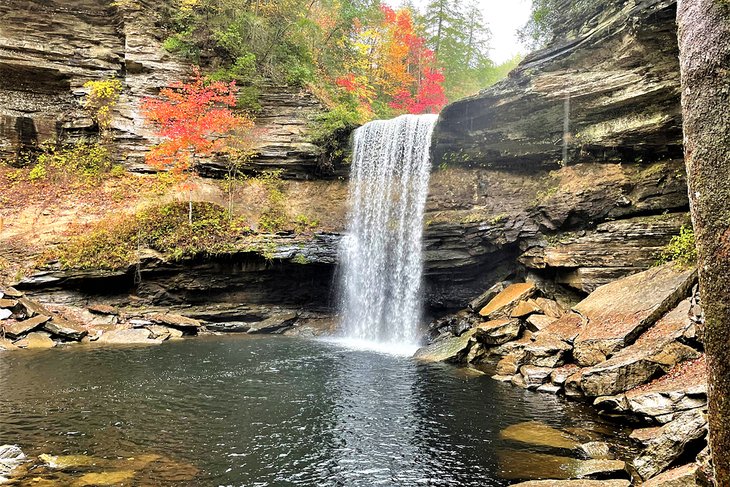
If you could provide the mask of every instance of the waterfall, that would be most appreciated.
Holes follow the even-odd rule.
[[[422,245],[423,219],[430,172],[430,146],[437,115],[405,115],[392,120],[370,122],[356,131],[350,184],[348,230],[341,246],[341,331],[346,339],[364,344],[370,348],[385,348],[395,351],[414,351],[419,339],[418,329],[421,318]]]

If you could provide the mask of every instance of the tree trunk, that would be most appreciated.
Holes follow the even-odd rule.
[[[730,222],[730,0],[679,0],[678,15],[685,153],[691,207],[699,254],[700,288],[706,322],[705,343],[708,363],[710,440],[717,485],[730,487]]]

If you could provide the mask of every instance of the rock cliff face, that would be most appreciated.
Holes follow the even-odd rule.
[[[539,280],[563,285],[582,295],[616,278],[642,270],[654,262],[654,254],[685,224],[688,205],[681,152],[681,126],[673,1],[643,0],[595,2],[562,29],[548,48],[530,55],[507,79],[476,96],[451,104],[442,114],[434,136],[434,164],[426,217],[426,295],[429,306],[434,310],[461,307],[493,284],[515,274],[531,274]],[[146,0],[112,8],[103,0],[35,0],[28,2],[9,0],[0,7],[0,158],[46,140],[93,135],[96,129],[80,107],[84,81],[119,76],[124,82],[124,92],[114,120],[115,138],[130,170],[147,170],[141,156],[153,140],[138,115],[139,100],[185,74],[187,69],[160,47],[163,34],[155,25],[161,2]],[[318,306],[331,287],[339,235],[320,235],[294,245],[285,238],[275,238],[270,251],[286,270],[295,260],[308,262],[320,276],[305,300],[292,295],[301,291],[272,283],[278,274],[246,264],[251,256],[232,258],[236,265],[194,263],[179,265],[159,263],[146,270],[140,297],[156,305],[165,302],[166,294],[183,297],[190,273],[225,276],[232,282],[230,299],[252,299],[257,305],[274,304],[286,293],[296,305]],[[287,87],[273,86],[263,91],[256,138],[258,157],[250,164],[253,171],[278,168],[290,179],[308,180],[326,177],[318,172],[319,149],[308,141],[307,125],[323,108],[311,94]],[[82,279],[55,275],[36,278],[27,285],[59,288],[80,285]],[[134,271],[124,273],[125,297],[134,289]],[[224,168],[211,162],[203,173],[217,178]],[[307,182],[323,198],[328,181]],[[226,300],[227,289],[215,290],[215,300]],[[253,295],[235,294],[245,286]],[[342,167],[334,176],[344,176]],[[333,204],[342,210],[342,200]]]
[[[685,222],[688,205],[681,152],[681,121],[675,19],[676,6],[674,1],[636,0],[613,2],[587,2],[581,19],[566,23],[550,46],[529,56],[505,80],[475,96],[453,103],[442,112],[434,137],[434,172],[427,235],[429,261],[440,261],[429,269],[435,295],[447,287],[450,279],[463,280],[463,290],[442,297],[448,306],[462,300],[464,291],[474,284],[474,297],[495,277],[489,271],[517,259],[527,271],[587,293],[616,278],[644,269],[656,259],[654,255]]]
[[[150,171],[144,163],[144,153],[156,140],[140,116],[139,107],[142,98],[156,94],[160,88],[182,79],[190,72],[190,68],[162,48],[164,33],[157,25],[167,3],[160,0],[125,1],[114,4],[106,0],[34,0],[28,1],[10,0],[0,4],[0,158],[9,158],[46,142],[71,141],[80,137],[96,137],[98,128],[80,105],[87,90],[82,85],[91,80],[118,78],[123,82],[123,91],[113,117],[112,128],[119,155],[130,170]],[[268,86],[263,89],[260,103],[263,109],[258,116],[252,170],[283,168],[285,178],[310,179],[317,177],[320,149],[309,142],[306,132],[312,118],[325,109],[314,96],[300,89],[283,86]],[[213,160],[203,171],[206,175],[219,176],[223,168]]]

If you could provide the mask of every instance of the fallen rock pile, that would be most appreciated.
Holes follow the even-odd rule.
[[[417,351],[416,358],[493,368],[494,378],[524,388],[589,401],[608,415],[627,415],[651,428],[638,428],[632,438],[643,447],[642,453],[629,464],[635,479],[656,486],[678,485],[679,477],[685,486],[701,485],[710,477],[709,455],[698,455],[706,448],[707,422],[706,416],[707,394],[704,349],[702,344],[703,316],[696,284],[696,270],[683,270],[667,264],[603,285],[574,306],[564,306],[545,296],[534,282],[500,284],[473,301],[469,309],[439,320],[432,325],[435,337],[432,344]],[[528,483],[523,485],[589,485],[562,479],[553,483]]]

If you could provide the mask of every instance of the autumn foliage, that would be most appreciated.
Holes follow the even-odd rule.
[[[363,106],[370,107],[374,101],[385,101],[390,108],[397,112],[418,114],[423,113],[438,113],[447,102],[443,86],[444,76],[442,72],[437,66],[434,52],[426,46],[426,40],[417,33],[411,10],[407,8],[395,10],[385,5],[381,5],[382,16],[380,22],[371,23],[367,26],[356,24],[354,51],[347,74],[337,79],[337,85],[356,97]]]
[[[207,81],[197,70],[193,79],[188,83],[179,82],[161,90],[158,97],[145,99],[142,104],[142,111],[145,119],[157,129],[157,135],[164,139],[147,154],[147,162],[158,169],[168,170],[177,175],[190,174],[198,158],[229,151],[235,140],[228,136],[236,131],[250,128],[253,124],[249,118],[235,114],[231,109],[236,106],[237,88],[235,82],[228,83]]]

